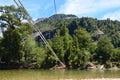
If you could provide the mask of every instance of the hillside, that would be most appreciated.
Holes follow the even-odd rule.
[[[72,19],[79,18],[75,15],[69,14],[68,15],[64,14],[56,14],[51,16],[50,15],[49,19]]]
[[[60,17],[61,15],[57,14],[59,15],[54,15],[38,23],[37,24],[42,31],[43,31],[43,35],[49,40],[52,47],[55,52],[58,53],[57,55],[61,56],[61,60],[63,60],[66,64],[67,66],[71,66],[70,65],[74,68],[78,68],[80,63],[81,65],[81,66],[88,61],[92,62],[97,61],[99,65],[100,64],[105,64],[105,68],[109,68],[115,65],[119,67],[120,67],[119,60],[120,62],[120,22],[118,21],[113,21],[109,19],[105,20],[98,20],[94,18],[87,17],[77,18],[79,17],[67,19],[62,15],[62,18]],[[43,25],[45,26],[40,26]],[[76,54],[75,56],[73,55]],[[83,60],[83,64],[82,62]],[[82,60],[79,60],[80,59]]]
[[[38,22],[36,24],[38,25],[41,31],[47,31],[52,30],[58,28],[62,26],[62,23],[63,25],[65,21],[66,22],[70,23],[72,21],[70,20],[78,19],[78,17],[74,15],[70,15],[60,14],[56,14],[49,17],[50,18],[45,18],[45,19],[41,21],[41,19],[40,17],[40,21],[38,21],[39,19],[36,21],[34,22]]]
[[[56,32],[56,30],[60,28],[61,26],[66,25],[69,30],[69,34],[73,35],[75,30],[79,28],[79,27],[83,27],[84,28],[88,31],[92,38],[93,37],[94,37],[98,35],[100,30],[101,32],[105,33],[104,34],[108,36],[113,43],[114,45],[118,45],[115,47],[120,47],[120,22],[118,21],[113,21],[109,19],[105,20],[98,20],[93,18],[85,17],[79,18],[74,15],[72,15],[70,16],[74,18],[67,19],[65,18],[69,16],[70,17],[69,15],[59,14],[56,15],[54,15],[48,18],[43,20],[43,21],[38,22],[37,24],[39,27],[39,28],[43,33],[46,37],[48,39],[53,37]],[[118,40],[116,41],[114,41],[114,38]]]

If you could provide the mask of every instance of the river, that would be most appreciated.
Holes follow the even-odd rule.
[[[120,80],[120,70],[116,71],[110,70],[112,71],[108,70],[103,71],[95,70],[81,70],[83,71],[79,70],[23,70],[19,69],[21,70],[0,70],[0,80],[83,80],[81,79],[86,80],[84,79],[88,80],[90,79],[95,80],[93,79],[100,80]]]

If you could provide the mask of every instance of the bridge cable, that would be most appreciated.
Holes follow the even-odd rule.
[[[55,14],[57,14],[57,12],[56,1],[54,0],[54,4]]]
[[[15,3],[19,9],[20,8],[21,11],[23,11],[24,10],[26,12],[26,14],[29,18],[27,19],[29,24],[30,23],[35,30],[35,31],[38,31],[39,35],[46,46],[49,48],[49,49],[56,58],[60,63],[64,67],[66,67],[65,64],[58,57],[52,48],[51,48],[50,44],[47,41],[40,30],[37,28],[37,25],[34,24],[33,20],[32,20],[32,18],[24,7],[20,0],[18,0],[18,2],[16,0],[14,0]],[[23,8],[21,9],[21,8]],[[24,9],[22,10],[22,9]]]

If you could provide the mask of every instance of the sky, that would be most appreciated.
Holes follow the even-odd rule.
[[[57,13],[60,14],[74,14],[78,16],[79,17],[91,17],[99,19],[105,19],[110,18],[112,20],[120,20],[120,0],[56,0]],[[21,0],[22,3],[34,20],[38,18],[45,17],[49,17],[54,14],[55,14],[54,4],[54,0]],[[2,6],[6,5],[10,5],[14,4],[15,5],[13,1],[14,0],[0,0],[0,7],[2,4]]]

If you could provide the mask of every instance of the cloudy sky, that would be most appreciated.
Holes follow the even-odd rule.
[[[57,13],[74,14],[78,16],[79,17],[91,17],[100,19],[104,19],[109,18],[113,20],[120,20],[120,0],[56,0],[57,12]],[[32,17],[34,19],[36,19],[40,17],[48,17],[54,14],[55,13],[54,6],[54,0],[21,0],[21,1],[25,7]],[[13,0],[0,0],[0,6],[3,5],[10,5],[14,4]]]

